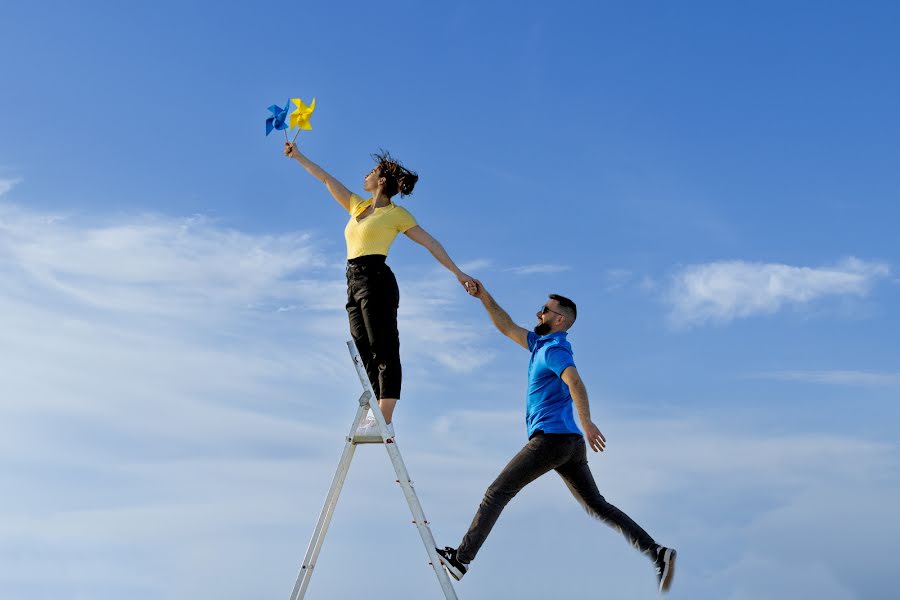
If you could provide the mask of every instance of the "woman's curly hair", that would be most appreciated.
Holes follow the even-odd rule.
[[[414,172],[406,168],[396,159],[392,157],[388,151],[380,150],[379,152],[372,155],[380,170],[380,176],[385,178],[384,193],[390,198],[399,193],[402,198],[411,194],[418,179],[418,175]]]

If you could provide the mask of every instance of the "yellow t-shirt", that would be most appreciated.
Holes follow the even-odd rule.
[[[345,228],[345,237],[347,245],[347,257],[350,259],[365,255],[378,254],[387,256],[390,247],[398,233],[404,232],[417,225],[412,215],[404,208],[393,203],[377,208],[359,223],[356,217],[372,204],[372,199],[364,200],[353,193],[350,202],[350,218]]]

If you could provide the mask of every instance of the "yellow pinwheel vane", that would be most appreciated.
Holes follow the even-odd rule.
[[[289,120],[289,124],[290,128],[297,128],[298,130],[295,134],[292,143],[295,141],[301,130],[311,130],[310,118],[315,109],[316,102],[314,97],[309,105],[305,104],[301,98],[292,98],[291,101],[295,106],[294,111],[290,113]]]

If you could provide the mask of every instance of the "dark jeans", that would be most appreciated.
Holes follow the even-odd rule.
[[[457,550],[457,560],[467,563],[474,559],[506,505],[525,486],[552,469],[560,475],[574,496],[590,514],[622,533],[632,546],[649,555],[656,543],[642,528],[623,512],[605,500],[599,491],[587,464],[586,445],[581,435],[573,434],[544,434],[538,431],[509,463],[487,490],[469,529]]]
[[[399,335],[397,325],[397,314],[399,302],[399,290],[394,274],[385,262],[385,257],[381,255],[368,255],[349,260],[347,266],[348,298],[346,308],[349,319],[351,335],[360,354],[377,399],[386,398],[400,398],[402,372],[399,351]]]

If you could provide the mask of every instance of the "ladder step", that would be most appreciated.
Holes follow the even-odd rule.
[[[383,444],[384,442],[383,438],[379,435],[355,435],[351,438],[351,442],[355,444]],[[389,442],[387,443],[393,443],[393,438],[388,438]]]

